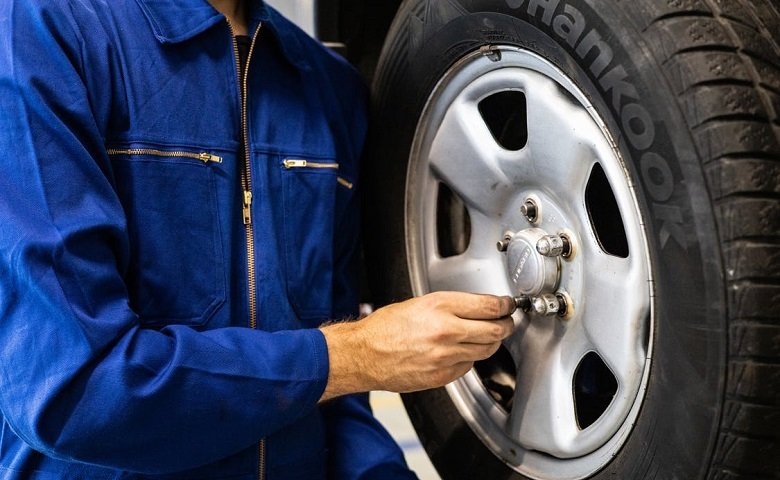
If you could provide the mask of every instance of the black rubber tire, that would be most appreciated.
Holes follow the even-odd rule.
[[[654,352],[648,388],[636,424],[618,454],[592,479],[780,479],[780,44],[780,8],[775,0],[640,0],[607,2],[598,0],[407,0],[401,7],[386,41],[374,86],[374,123],[364,177],[367,209],[365,236],[371,288],[378,305],[404,299],[412,295],[406,261],[404,219],[405,183],[410,150],[421,111],[438,80],[455,61],[486,44],[516,45],[533,51],[555,63],[589,95],[616,139],[638,188],[640,206],[646,218],[652,268],[656,279]],[[526,478],[509,469],[480,442],[463,421],[443,389],[404,396],[405,405],[429,456],[444,479]],[[581,13],[585,27],[577,41],[594,31],[614,54],[607,65],[599,65],[594,51],[584,56],[561,36],[560,21],[575,11]],[[648,114],[655,134],[647,132],[637,113]]]

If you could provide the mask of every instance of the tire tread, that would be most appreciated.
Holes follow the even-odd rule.
[[[646,0],[641,5],[647,15],[644,33],[673,91],[677,93],[681,110],[692,132],[715,208],[715,218],[722,244],[729,318],[727,370],[721,427],[707,480],[780,479],[776,458],[780,455],[780,328],[778,321],[780,306],[780,118],[780,7],[770,0],[675,0],[661,2]]]

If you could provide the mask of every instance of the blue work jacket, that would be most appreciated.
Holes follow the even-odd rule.
[[[0,0],[0,445],[0,478],[81,479],[145,478],[208,479],[412,478],[397,446],[371,415],[366,395],[344,397],[318,407],[328,376],[328,348],[318,327],[323,321],[357,314],[356,272],[358,161],[365,137],[365,92],[355,71],[262,2],[252,1],[250,29],[254,36],[243,103],[237,70],[238,52],[226,19],[203,0]]]

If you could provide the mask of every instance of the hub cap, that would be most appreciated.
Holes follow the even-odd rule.
[[[537,243],[547,235],[545,231],[537,228],[528,228],[513,235],[507,250],[507,272],[515,294],[520,295],[538,295],[546,291],[551,291],[557,286],[560,276],[560,261],[553,257],[542,256],[537,250]]]
[[[463,418],[487,447],[512,468],[532,478],[548,480],[585,478],[606,465],[625,441],[641,405],[652,353],[651,275],[643,223],[625,163],[598,114],[581,90],[554,65],[531,52],[512,47],[495,47],[488,56],[478,52],[464,58],[447,72],[429,99],[418,128],[407,177],[406,231],[412,285],[416,295],[438,290],[454,290],[528,297],[527,308],[514,313],[516,329],[498,353],[446,388]]]

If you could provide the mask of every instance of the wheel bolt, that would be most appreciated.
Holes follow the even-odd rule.
[[[567,257],[571,255],[571,241],[564,235],[547,235],[538,240],[536,247],[538,252],[542,255],[549,257],[553,257],[560,256]]]
[[[524,215],[527,220],[532,223],[536,222],[538,218],[538,206],[534,200],[528,197],[520,208],[521,215]]]
[[[497,242],[496,246],[498,251],[501,252],[506,252],[510,244],[512,239],[511,235],[506,234],[503,239]]]
[[[561,303],[558,297],[553,294],[544,294],[533,299],[533,309],[538,314],[546,316],[551,316],[557,314],[561,308]]]

